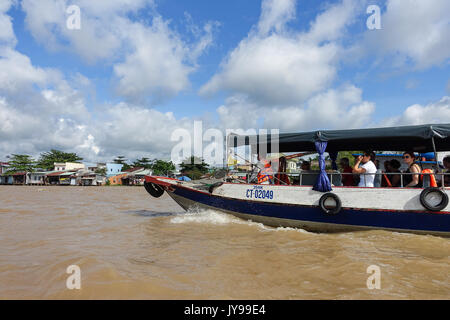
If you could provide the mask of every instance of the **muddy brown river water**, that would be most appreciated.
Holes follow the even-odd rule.
[[[52,187],[0,186],[0,299],[450,299],[450,239],[438,237],[375,231],[335,234],[317,234],[295,229],[267,227],[261,224],[245,221],[215,211],[185,212],[166,195],[159,199],[152,199],[142,187]],[[65,271],[69,265],[79,265],[81,289],[68,290],[65,282],[71,275]],[[381,288],[369,290],[367,286],[367,268],[372,265],[379,266]]]

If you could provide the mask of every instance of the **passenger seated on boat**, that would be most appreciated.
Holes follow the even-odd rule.
[[[391,176],[386,174],[386,173],[390,173],[392,172],[392,168],[389,160],[386,160],[384,163],[384,168],[382,180],[381,186],[384,187],[392,187],[391,178]]]
[[[382,170],[380,168],[380,162],[378,159],[374,162],[377,169],[376,174],[374,180],[374,187],[378,188],[381,187],[382,179]]]
[[[279,158],[279,168],[277,173],[275,176],[274,183],[277,185],[290,185],[290,180],[288,176],[285,172],[286,172],[287,162],[285,157],[284,156]]]
[[[311,170],[311,163],[308,161],[304,160],[301,164],[301,174],[300,172],[301,185],[309,185],[313,186],[317,180],[318,174],[319,176],[319,171]]]
[[[258,173],[258,184],[273,184],[274,176],[273,170],[272,170],[271,166],[271,162],[266,160],[262,160],[263,165],[264,163],[264,168],[260,169],[260,170]]]
[[[408,173],[405,175],[403,175],[403,186],[406,187],[410,187],[421,188],[422,184],[420,180],[420,174],[422,171],[420,167],[416,162],[416,157],[414,153],[415,152],[410,151],[403,153],[403,161],[408,165],[408,169],[403,173]],[[412,174],[409,173],[414,173]]]
[[[303,161],[301,165],[301,170],[304,171],[311,171],[311,163],[308,161]]]
[[[385,173],[390,173],[389,175],[385,174],[383,174],[382,187],[400,187],[401,185],[401,171],[398,169],[401,167],[401,163],[398,160],[394,159],[390,161],[385,161],[384,165],[385,169]]]
[[[345,157],[340,159],[340,167],[341,165],[343,175],[342,180],[343,187],[344,186],[352,186],[356,185],[354,183],[353,171],[349,164],[349,159]]]
[[[444,175],[439,175],[441,174],[436,175],[437,181],[438,182],[436,182],[438,186],[450,187],[450,156],[444,156],[446,157],[442,160],[443,168],[442,173],[444,173]],[[442,185],[442,179],[444,179],[443,183]]]
[[[375,176],[377,169],[374,163],[375,159],[375,154],[371,151],[365,151],[363,156],[358,156],[352,171],[356,174],[360,174],[360,181],[357,187],[374,187],[374,182]]]
[[[449,174],[450,174],[450,154],[443,159],[443,164],[445,168],[447,170],[443,172]],[[450,187],[450,175],[444,175],[444,185],[448,187],[449,185]]]

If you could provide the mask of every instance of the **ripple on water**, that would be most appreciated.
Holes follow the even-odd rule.
[[[179,215],[181,213],[173,212],[158,212],[146,210],[128,210],[130,211],[126,211],[126,213],[134,214],[134,215],[146,217],[166,217]]]

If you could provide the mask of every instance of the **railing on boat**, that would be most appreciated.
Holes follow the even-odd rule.
[[[343,173],[336,171],[331,172],[327,171],[327,175],[328,175],[333,186],[342,186],[342,176],[347,175],[363,177],[366,176],[374,176],[380,180],[380,184],[375,187],[381,187],[381,181],[383,175],[389,176],[393,176],[397,175],[400,176],[400,184],[397,188],[404,188],[404,176],[409,175],[422,175],[428,177],[434,175],[438,183],[438,186],[445,187],[450,187],[449,181],[445,182],[445,177],[449,177],[450,181],[450,173],[445,173],[441,172],[435,173],[422,173],[384,172],[358,174],[350,173]],[[290,177],[299,178],[297,183],[290,183],[294,185],[313,186],[319,173],[318,171],[316,172],[309,172],[289,173],[285,173],[281,172],[281,174],[285,174]],[[250,179],[254,173],[252,172],[240,172],[246,175],[246,182]],[[426,179],[424,176],[423,183],[424,187],[430,186],[430,178]],[[313,176],[313,179],[304,179],[303,176]],[[285,183],[281,182],[279,183],[282,185]],[[305,184],[305,180],[308,182]]]

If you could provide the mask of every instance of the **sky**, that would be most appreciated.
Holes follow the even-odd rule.
[[[328,1],[306,0],[229,0],[225,1],[121,0],[0,0],[0,161],[12,154],[27,154],[37,157],[42,152],[54,149],[77,153],[89,161],[108,161],[121,154],[132,160],[142,157],[169,159],[176,141],[172,141],[172,133],[182,128],[192,133],[195,121],[202,121],[203,129],[214,128],[219,130],[278,129],[282,132],[323,129],[362,128],[450,122],[450,2],[446,0]],[[373,4],[380,8],[379,20],[376,11],[367,9]],[[79,9],[79,14],[69,9],[73,4]]]

